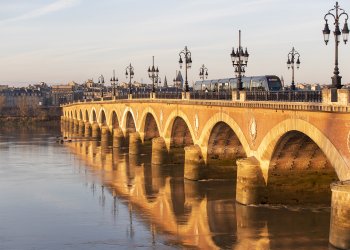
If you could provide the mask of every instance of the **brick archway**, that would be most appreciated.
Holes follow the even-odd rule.
[[[349,167],[339,152],[332,143],[319,129],[308,122],[300,119],[287,119],[277,125],[270,130],[264,138],[260,144],[257,153],[259,157],[261,165],[262,170],[264,174],[265,180],[267,180],[268,172],[271,160],[276,147],[283,135],[290,131],[298,131],[304,134],[310,138],[323,152],[335,170],[339,179],[342,181],[350,179],[350,171]]]

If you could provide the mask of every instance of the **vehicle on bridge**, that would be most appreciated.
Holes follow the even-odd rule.
[[[279,77],[274,75],[267,75],[263,76],[242,77],[243,87],[245,90],[254,91],[279,91],[283,89],[281,81]],[[193,91],[217,92],[237,90],[237,86],[238,78],[223,78],[225,79],[204,80],[200,81],[196,81],[193,87]]]

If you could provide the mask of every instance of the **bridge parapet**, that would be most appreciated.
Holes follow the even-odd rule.
[[[126,95],[122,95],[111,98],[97,98],[90,100],[78,101],[60,106],[65,107],[72,105],[88,103],[104,104],[117,103],[121,102],[125,103],[134,102],[152,102],[174,104],[180,103],[183,104],[205,105],[229,107],[256,108],[272,109],[293,110],[321,111],[326,112],[350,112],[350,90],[346,89],[324,89],[321,91],[286,91],[274,92],[252,91],[232,91],[232,93],[223,92],[219,93],[212,92],[210,93],[199,93],[195,92],[191,93],[185,93],[181,92],[173,93],[160,92],[152,93],[138,93]]]
[[[302,110],[307,111],[330,112],[345,113],[350,112],[350,105],[346,101],[349,97],[349,93],[341,93],[342,101],[338,102],[319,103],[309,102],[290,102],[262,101],[245,101],[247,102],[239,101],[209,100],[189,99],[186,100],[178,99],[129,99],[96,101],[92,101],[88,102],[88,103],[93,104],[98,104],[102,105],[107,104],[116,104],[120,103],[124,104],[139,103],[157,103],[191,105],[216,106],[227,107],[250,108],[257,108],[279,110],[294,110],[298,111]],[[78,102],[64,104],[60,107],[71,107],[76,105],[80,105],[84,106],[86,103]]]

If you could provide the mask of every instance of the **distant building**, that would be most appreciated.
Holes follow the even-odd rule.
[[[314,91],[318,91],[322,89],[321,88],[320,84],[316,83],[312,84],[311,85],[310,90]]]
[[[0,85],[0,91],[3,91],[8,89],[9,88],[8,85]]]
[[[177,87],[182,89],[184,84],[184,81],[182,76],[181,71],[178,71],[177,75],[174,82],[174,87]]]
[[[168,87],[167,78],[165,75],[164,82],[163,86],[166,88]]]
[[[77,101],[78,100],[82,100],[84,97],[84,90],[81,85],[78,84],[72,81],[67,84],[54,85],[51,87],[51,91],[52,105],[57,106],[69,102]]]
[[[308,84],[302,83],[297,83],[296,85],[295,83],[296,89],[305,90],[310,90],[311,88],[312,87]]]

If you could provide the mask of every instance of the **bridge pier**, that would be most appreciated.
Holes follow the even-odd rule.
[[[79,133],[79,121],[75,119],[73,123],[74,124],[73,127],[73,134],[76,135]]]
[[[341,249],[350,249],[350,182],[340,182],[331,184],[332,195],[331,214],[330,231],[329,242],[334,246]]]
[[[266,187],[262,171],[260,167],[259,161],[254,157],[248,157],[250,158],[241,159],[237,160],[237,173],[236,196],[236,201],[240,203],[245,205],[256,204],[260,204],[266,202]]]
[[[139,133],[138,132],[134,132],[129,134],[129,154],[132,155],[139,155],[141,150],[141,138]]]
[[[185,147],[185,155],[184,174],[184,178],[191,180],[200,180],[204,178],[205,176],[204,169],[204,165],[205,165],[201,150],[199,146],[197,145],[191,145],[193,146],[189,146]]]
[[[68,130],[69,134],[72,134],[74,131],[74,119],[72,118],[71,117],[68,121]]]
[[[108,142],[110,139],[110,131],[108,126],[102,126],[101,129],[101,142]]]
[[[90,137],[91,135],[91,126],[90,122],[85,122],[84,135],[86,137]]]
[[[164,138],[160,137],[157,138],[153,138],[152,141],[152,154],[151,163],[155,165],[161,165],[167,162],[167,157],[168,153]]]
[[[83,121],[81,121],[83,120],[79,121],[79,125],[77,126],[79,126],[78,130],[78,134],[79,136],[83,136],[84,134],[85,125]]]
[[[99,138],[100,136],[100,128],[98,124],[98,122],[97,124],[96,122],[92,124],[92,137],[95,138]]]
[[[117,148],[121,148],[123,145],[124,139],[124,135],[122,129],[118,128],[114,128],[116,129],[113,129],[113,147]]]
[[[105,148],[108,147],[111,140],[110,139],[110,135],[111,137],[110,131],[108,126],[102,126],[101,129],[101,147]]]

